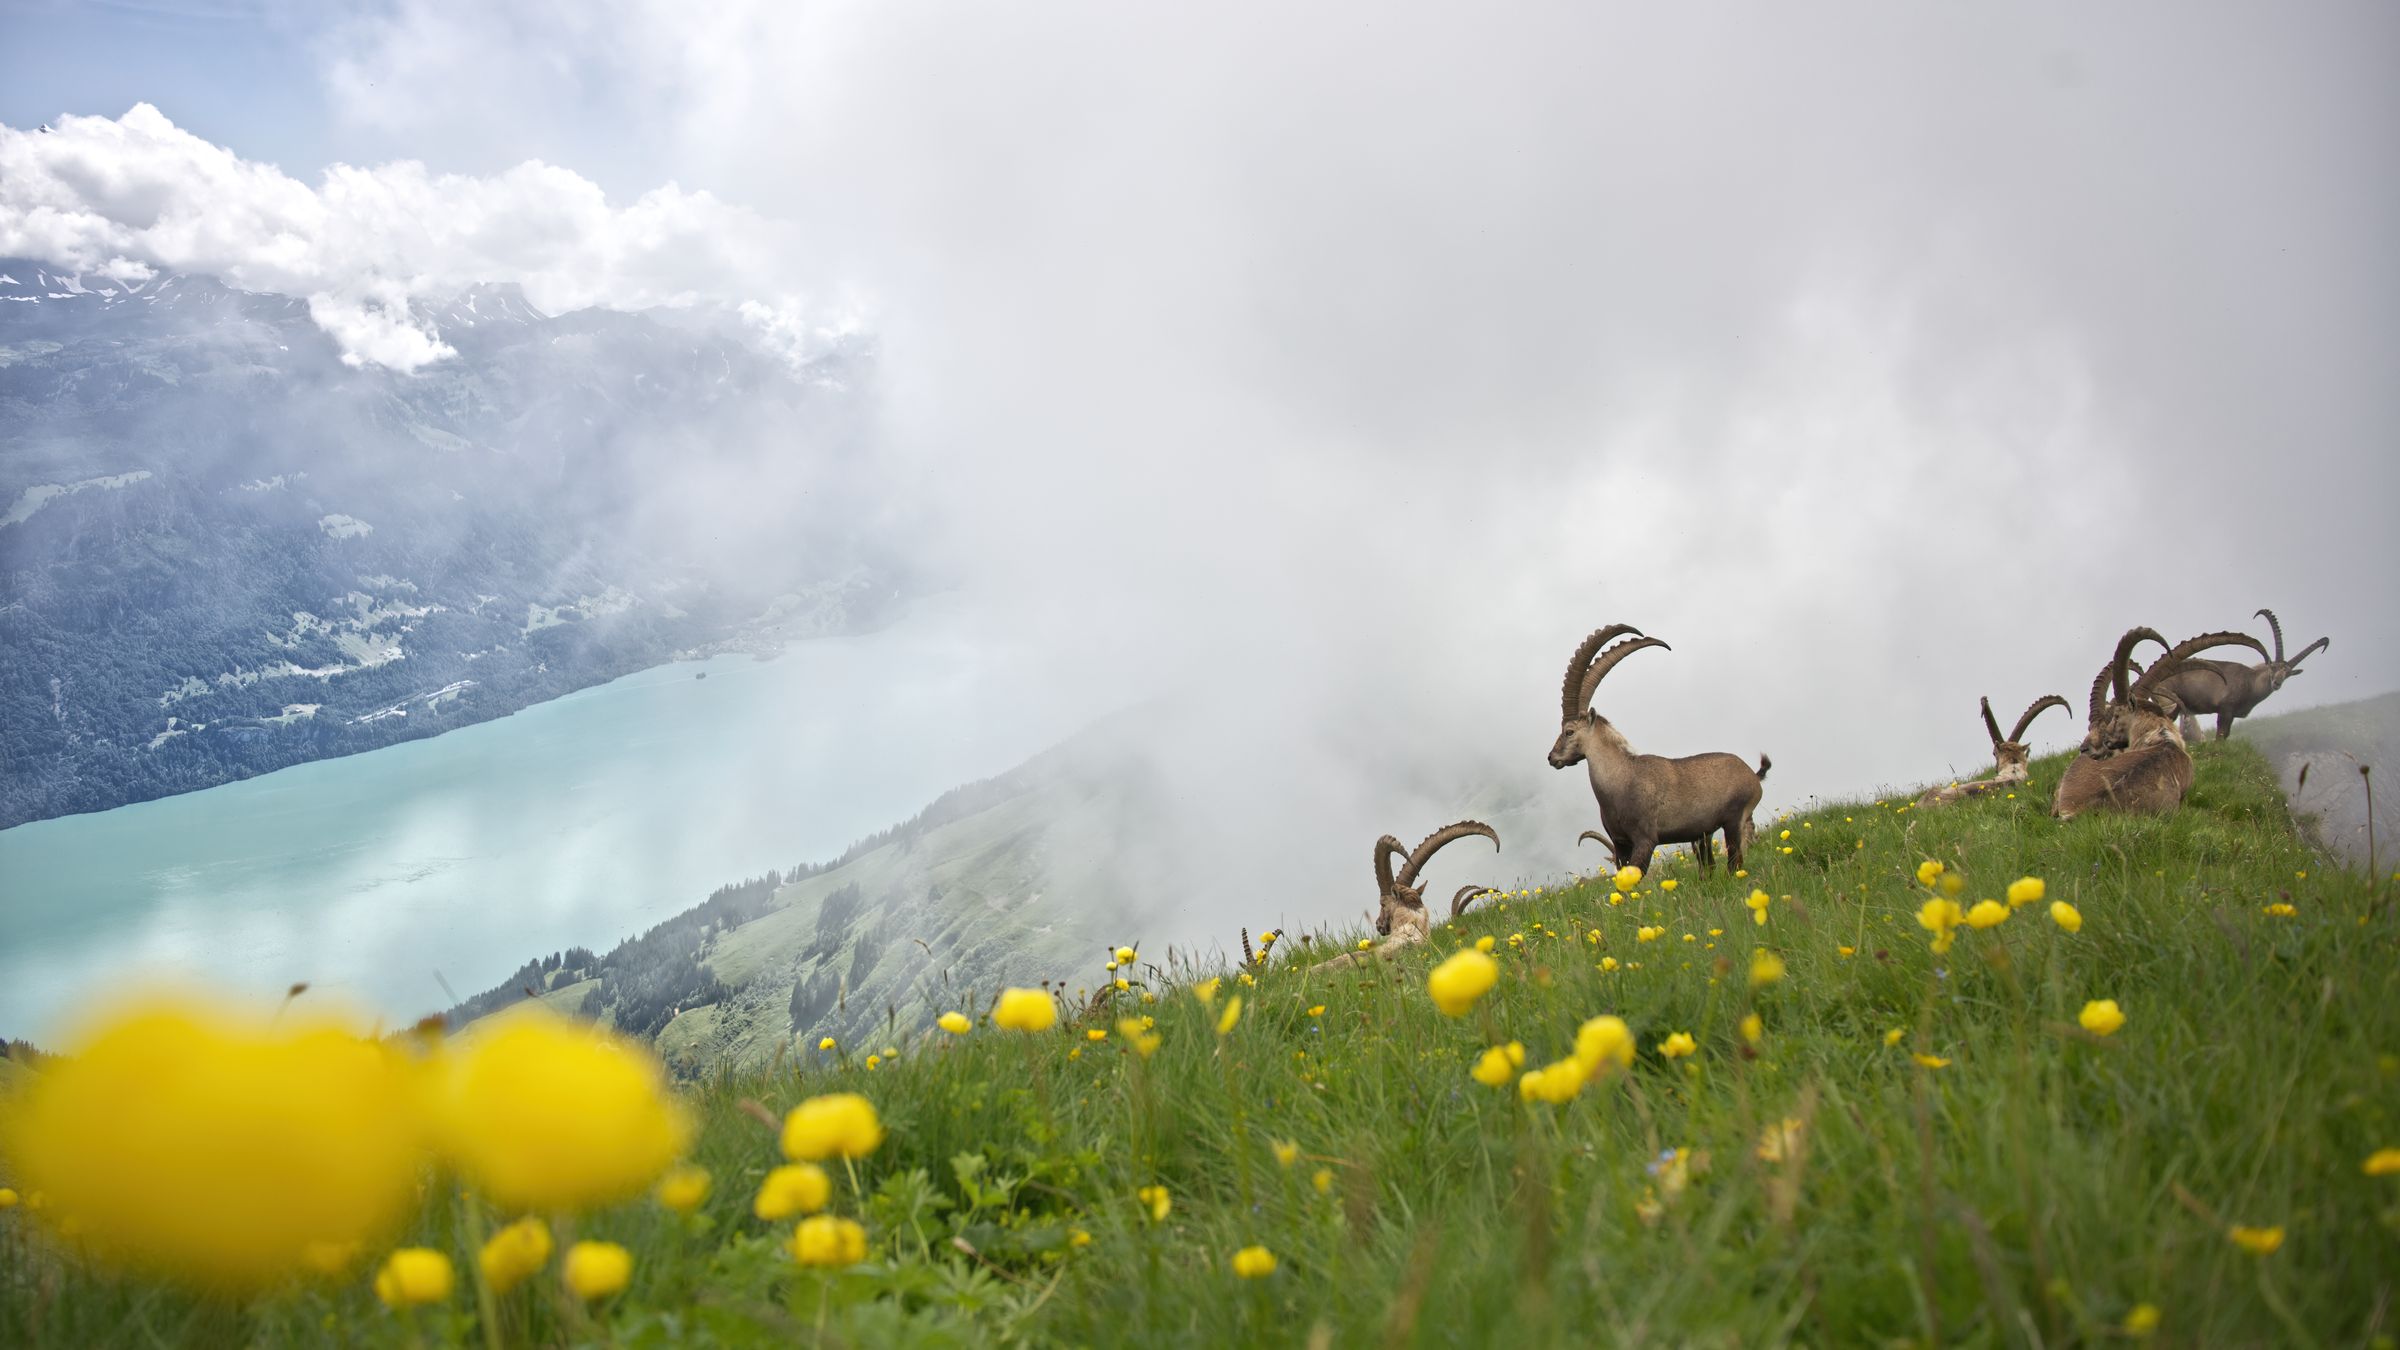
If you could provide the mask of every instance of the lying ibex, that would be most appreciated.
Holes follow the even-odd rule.
[[[2003,737],[1986,696],[1981,701],[1981,713],[1991,740],[1996,769],[1994,775],[1987,779],[1933,789],[1922,795],[1915,804],[1920,809],[1944,806],[1964,799],[1983,796],[1997,789],[2026,782],[2030,775],[2030,750],[2024,739],[2029,727],[2039,714],[2051,707],[2070,710],[2071,706],[2064,697],[2053,694],[2037,699],[2021,716],[2008,736]]]
[[[1763,754],[1755,771],[1734,754],[1710,753],[1671,759],[1634,752],[1622,734],[1590,706],[1600,683],[1612,668],[1635,650],[1668,645],[1627,625],[1610,625],[1589,635],[1571,657],[1562,687],[1561,729],[1547,760],[1557,770],[1583,761],[1602,816],[1602,826],[1618,862],[1648,872],[1657,845],[1691,842],[1704,872],[1714,863],[1711,836],[1722,830],[1730,867],[1740,871],[1753,826],[1751,814],[1764,793],[1762,781],[1772,762]],[[1602,650],[1612,639],[1628,634],[1635,637]]]
[[[2174,811],[2190,788],[2194,766],[2175,720],[2181,707],[2162,686],[2198,652],[2223,645],[2244,644],[2266,656],[2266,649],[2254,638],[2235,632],[2207,633],[2173,646],[2136,680],[2129,680],[2130,653],[2143,640],[2167,644],[2153,629],[2135,628],[2121,637],[2111,662],[2094,684],[2091,715],[2082,746],[2062,777],[2053,804],[2053,815],[2062,820],[2094,810],[2158,813]],[[2104,682],[2110,696],[2106,703],[2100,702]]]
[[[2181,707],[2182,733],[2188,738],[2199,734],[2194,715],[2215,714],[2217,740],[2227,739],[2234,720],[2250,715],[2257,705],[2281,688],[2287,678],[2300,672],[2301,662],[2329,645],[2329,638],[2321,638],[2287,660],[2279,621],[2270,609],[2255,611],[2269,622],[2275,646],[2273,657],[2263,664],[2251,665],[2219,660],[2193,660],[2162,682],[2162,687],[2175,698]]]
[[[1609,857],[1609,866],[1612,871],[1621,866],[1613,842],[1605,835],[1597,831],[1587,830],[1580,834],[1577,841],[1578,849],[1585,840],[1599,843],[1607,850]]]
[[[1490,825],[1466,819],[1432,832],[1412,851],[1405,849],[1394,835],[1379,837],[1374,850],[1375,875],[1379,891],[1379,910],[1374,928],[1385,940],[1370,949],[1342,954],[1322,964],[1321,969],[1338,969],[1390,954],[1426,939],[1431,925],[1418,877],[1435,854],[1449,843],[1468,837],[1486,837],[1499,846],[1498,834]],[[1457,918],[1481,894],[1491,893],[1491,888],[1472,884],[1459,888],[1451,903],[1451,918]],[[1396,872],[1393,860],[1401,861]]]

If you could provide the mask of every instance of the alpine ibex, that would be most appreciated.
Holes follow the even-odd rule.
[[[1499,846],[1498,834],[1490,825],[1466,819],[1444,827],[1427,836],[1413,851],[1405,850],[1397,838],[1388,834],[1378,839],[1374,852],[1375,875],[1379,891],[1379,909],[1375,927],[1384,940],[1370,949],[1346,953],[1321,964],[1320,969],[1340,969],[1371,959],[1387,956],[1407,946],[1423,942],[1430,932],[1430,918],[1423,900],[1420,873],[1438,851],[1450,843],[1466,837],[1486,837]],[[1490,887],[1472,884],[1459,888],[1451,903],[1451,918],[1458,918],[1479,895],[1493,893]],[[1395,872],[1394,859],[1401,860]]]
[[[2071,706],[2063,696],[2053,694],[2037,699],[2021,716],[2008,736],[2002,736],[1987,697],[1981,699],[1981,713],[1991,740],[1996,771],[1991,778],[1960,784],[1953,784],[1926,792],[1915,803],[1919,809],[1948,805],[1960,800],[1982,796],[2002,787],[2023,783],[2029,779],[2030,750],[2024,739],[2030,724],[2044,711],[2054,706],[2063,710],[2071,710]]]
[[[2267,650],[2254,638],[2235,632],[2206,633],[2173,646],[2137,679],[2129,679],[2130,654],[2144,640],[2166,645],[2164,638],[2149,628],[2134,628],[2121,637],[2110,664],[2094,682],[2091,713],[2084,742],[2062,776],[2051,813],[2062,821],[2096,809],[2163,814],[2178,807],[2193,781],[2193,764],[2175,720],[2181,707],[2163,685],[2199,651],[2226,645],[2247,645],[2265,656]],[[2104,686],[2110,699],[2100,701]]]
[[[2269,622],[2275,646],[2273,657],[2263,664],[2251,665],[2219,660],[2191,660],[2161,684],[2177,701],[2181,708],[2182,732],[2187,738],[2199,734],[2195,714],[2215,714],[2217,740],[2227,739],[2234,720],[2250,715],[2257,705],[2281,688],[2286,679],[2300,672],[2301,662],[2329,645],[2329,637],[2317,640],[2287,660],[2279,621],[2272,611],[2263,608],[2254,612]]]
[[[1710,836],[1722,830],[1730,867],[1740,871],[1753,827],[1751,814],[1763,795],[1763,779],[1772,763],[1763,753],[1755,771],[1734,754],[1712,753],[1676,758],[1635,753],[1622,734],[1590,705],[1607,672],[1633,652],[1648,647],[1669,648],[1667,644],[1620,623],[1589,634],[1571,657],[1562,686],[1561,729],[1547,759],[1554,770],[1585,762],[1606,835],[1618,862],[1648,872],[1657,845],[1691,842],[1705,872],[1714,862]],[[1605,644],[1627,633],[1635,636],[1612,647]]]

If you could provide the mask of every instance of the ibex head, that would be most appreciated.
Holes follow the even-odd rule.
[[[1564,769],[1586,759],[1585,738],[1595,732],[1613,732],[1612,726],[1591,708],[1598,686],[1612,668],[1633,652],[1650,646],[1671,650],[1663,640],[1639,635],[1639,630],[1629,625],[1614,624],[1591,633],[1579,646],[1569,661],[1562,686],[1561,729],[1547,759],[1553,769]],[[1607,647],[1613,639],[1630,634],[1633,638]]]
[[[2070,707],[2066,699],[2058,695],[2047,695],[2037,700],[2022,714],[2009,734],[2003,737],[1987,698],[1981,699],[1981,712],[1991,739],[1996,769],[1994,782],[2024,782],[2029,778],[2030,749],[2024,738],[2032,722],[2043,712],[2052,707],[2064,710]]]
[[[1394,836],[1384,835],[1375,844],[1374,861],[1380,901],[1375,931],[1381,936],[1390,936],[1396,924],[1415,928],[1421,934],[1430,928],[1419,878],[1423,869],[1443,846],[1469,836],[1487,837],[1499,846],[1497,832],[1489,825],[1469,820],[1450,824],[1427,836],[1414,851],[1406,850]],[[1472,901],[1472,895],[1463,892],[1452,901],[1454,915]],[[1395,857],[1401,861],[1397,871],[1392,863]]]
[[[2228,631],[2203,634],[2174,645],[2135,679],[2129,657],[2132,649],[2144,640],[2168,645],[2153,629],[2135,628],[2121,638],[2110,667],[2094,683],[2092,713],[2081,752],[2097,757],[2168,738],[2181,742],[2173,723],[2182,710],[2182,703],[2164,682],[2200,651],[2228,645],[2246,645],[2264,657],[2269,655],[2264,645],[2249,635]],[[2104,683],[2111,696],[2105,704],[2100,701]]]
[[[2322,637],[2287,659],[2285,655],[2284,640],[2279,621],[2272,611],[2264,608],[2254,612],[2269,623],[2274,643],[2274,654],[2261,669],[2268,684],[2268,692],[2279,690],[2288,678],[2301,672],[2301,663],[2317,652],[2329,647],[2329,638]]]

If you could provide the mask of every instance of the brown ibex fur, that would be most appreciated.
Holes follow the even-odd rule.
[[[2268,621],[2274,640],[2274,656],[2258,666],[2211,659],[2191,660],[2161,683],[2161,687],[2176,700],[2181,709],[2182,733],[2188,738],[2199,734],[2195,715],[2213,714],[2216,719],[2215,739],[2227,739],[2234,721],[2249,714],[2291,676],[2301,673],[2301,662],[2329,645],[2329,637],[2317,640],[2287,660],[2280,624],[2273,612],[2264,608],[2254,612]]]
[[[1499,846],[1499,836],[1490,825],[1466,819],[1444,827],[1427,836],[1413,851],[1405,849],[1397,838],[1388,834],[1377,839],[1374,851],[1374,869],[1379,892],[1379,908],[1375,928],[1384,940],[1370,949],[1343,954],[1323,963],[1321,969],[1338,969],[1388,955],[1425,940],[1430,931],[1430,916],[1424,903],[1420,873],[1441,848],[1466,837],[1486,837]],[[1489,892],[1489,887],[1470,885],[1461,888],[1453,897],[1450,916],[1457,918],[1478,895]]]
[[[2008,736],[2002,736],[1987,697],[1981,699],[1981,711],[1993,748],[1995,772],[1990,778],[1932,789],[1917,799],[1916,806],[1921,809],[1943,806],[1961,800],[1986,795],[1998,789],[2027,781],[2030,775],[2030,748],[2025,742],[2026,731],[2039,714],[2051,707],[2072,710],[2065,697],[2053,694],[2037,699],[2020,717]]]
[[[2144,640],[2167,645],[2153,629],[2135,628],[2120,639],[2109,667],[2094,682],[2091,712],[2083,744],[2061,778],[2051,813],[2062,821],[2097,809],[2160,814],[2178,808],[2192,783],[2194,766],[2175,720],[2181,706],[2162,686],[2199,651],[2224,645],[2248,645],[2265,657],[2266,649],[2254,638],[2233,631],[2205,634],[2174,645],[2137,680],[2129,680],[2130,651]],[[2101,703],[2103,685],[2111,697]]]
[[[1763,754],[1755,771],[1735,754],[1711,753],[1675,758],[1635,753],[1617,728],[1590,706],[1600,683],[1612,668],[1635,650],[1668,645],[1627,625],[1610,625],[1589,635],[1571,657],[1562,687],[1561,728],[1547,759],[1555,770],[1584,762],[1602,819],[1601,824],[1618,862],[1648,872],[1655,848],[1666,843],[1692,843],[1704,871],[1713,864],[1710,836],[1722,830],[1730,867],[1740,871],[1753,828],[1752,813],[1763,794],[1762,780],[1772,762]],[[1626,633],[1636,635],[1610,648],[1605,645]]]

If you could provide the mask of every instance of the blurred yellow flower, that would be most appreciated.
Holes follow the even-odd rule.
[[[1587,1076],[1598,1073],[1605,1066],[1630,1067],[1637,1051],[1635,1039],[1627,1024],[1616,1015],[1601,1015],[1585,1020],[1578,1029],[1573,1057],[1581,1063]]]
[[[1964,876],[1954,873],[1943,875],[1938,884],[1939,889],[1944,896],[1955,898],[1965,890]]]
[[[1679,883],[1676,878],[1668,878],[1660,881],[1660,887],[1663,892],[1671,893],[1677,889]]]
[[[1373,944],[1371,939],[1367,938],[1360,938],[1356,944],[1356,949],[1362,951],[1369,950]]]
[[[1138,1019],[1120,1019],[1116,1024],[1116,1029],[1143,1059],[1150,1057],[1161,1044],[1161,1037],[1148,1028],[1153,1019],[1145,1018]]]
[[[2144,1339],[2154,1334],[2162,1319],[2161,1311],[2154,1304],[2142,1303],[2129,1310],[2121,1325],[2124,1334],[2135,1339]]]
[[[678,1213],[689,1213],[705,1202],[712,1188],[712,1176],[706,1168],[686,1162],[673,1167],[661,1179],[653,1192],[660,1205]]]
[[[1277,1260],[1265,1246],[1253,1245],[1237,1251],[1232,1258],[1232,1270],[1238,1276],[1245,1279],[1261,1278],[1273,1274],[1277,1267]]]
[[[1488,954],[1496,948],[1496,937],[1488,934],[1478,937],[1474,944],[1474,950]]]
[[[823,1209],[831,1198],[830,1178],[814,1162],[779,1165],[766,1175],[753,1201],[753,1214],[761,1220],[774,1222]]]
[[[1104,1042],[1109,1034],[1107,1030],[1100,1028],[1089,1028],[1085,1033],[1087,1041],[1094,1042]]]
[[[1216,1023],[1216,1032],[1221,1037],[1227,1035],[1238,1023],[1242,1012],[1243,998],[1237,994],[1228,1000]]]
[[[2076,907],[2064,901],[2051,903],[2049,910],[2050,915],[2058,927],[2070,933],[2079,933],[2083,923],[2083,919]]]
[[[1664,927],[1646,926],[1637,927],[1637,942],[1645,943],[1656,940],[1663,935],[1665,931]]]
[[[969,1033],[973,1024],[964,1014],[956,1011],[943,1013],[936,1023],[940,1029],[953,1035],[964,1035]]]
[[[1613,957],[1603,957],[1598,967],[1605,972],[1613,972],[1619,968],[1619,962]]]
[[[2007,889],[2006,896],[2009,907],[2016,908],[2042,901],[2046,895],[2046,885],[2042,879],[2028,876],[2011,883]]]
[[[2110,999],[2088,1001],[2079,1014],[2078,1021],[2085,1030],[2103,1037],[2111,1035],[2123,1026],[2126,1019],[2115,1000]]]
[[[824,1036],[818,1044],[819,1051],[833,1052],[837,1047],[836,1039],[831,1036]]]
[[[2228,1228],[2227,1237],[2235,1244],[2253,1255],[2262,1256],[2271,1254],[2278,1250],[2284,1241],[2285,1234],[2282,1227],[2252,1227],[2233,1225]]]
[[[1696,1052],[1697,1047],[1694,1038],[1688,1033],[1679,1031],[1669,1035],[1657,1047],[1661,1056],[1670,1060],[1690,1055]]]
[[[1272,1153],[1280,1166],[1289,1168],[1299,1159],[1300,1149],[1295,1141],[1272,1141],[1270,1145]]]
[[[1008,988],[1003,990],[995,1004],[991,1015],[994,1025],[1003,1029],[1030,1032],[1047,1031],[1057,1023],[1057,1009],[1055,1001],[1047,991],[1033,988]]]
[[[1325,1005],[1319,1004],[1308,1007],[1307,1014],[1313,1018],[1321,1017],[1325,1011]]]
[[[2400,1148],[2381,1148],[2370,1155],[2362,1165],[2362,1171],[2366,1176],[2376,1177],[2400,1175]]]
[[[1333,1172],[1327,1168],[1321,1168],[1312,1174],[1311,1184],[1320,1194],[1329,1193],[1332,1187],[1333,1179]]]
[[[392,1252],[374,1278],[374,1290],[379,1300],[388,1307],[399,1309],[444,1302],[450,1298],[454,1287],[454,1271],[449,1258],[440,1251],[420,1247],[399,1249]]]
[[[2262,908],[2262,913],[2272,917],[2291,917],[2296,916],[2297,912],[2296,906],[2286,902],[2270,903]]]
[[[1128,980],[1120,977],[1113,982],[1113,987],[1120,992],[1124,992],[1129,991],[1131,987]]]
[[[1153,1222],[1163,1222],[1172,1210],[1172,1200],[1167,1188],[1162,1185],[1150,1185],[1138,1189],[1136,1193],[1137,1202],[1144,1206]]]
[[[554,1249],[552,1236],[546,1224],[538,1217],[527,1216],[502,1227],[483,1244],[478,1254],[478,1266],[484,1281],[496,1295],[504,1296],[547,1264]]]
[[[1496,1088],[1506,1086],[1514,1076],[1514,1068],[1507,1047],[1495,1046],[1485,1050],[1470,1070],[1470,1077],[1475,1081],[1486,1086]]]
[[[1772,1163],[1796,1160],[1803,1130],[1803,1121],[1794,1117],[1787,1117],[1778,1122],[1767,1126],[1762,1132],[1754,1151],[1759,1160]]]
[[[822,1268],[842,1268],[862,1262],[866,1256],[866,1232],[856,1220],[835,1216],[821,1215],[804,1220],[796,1227],[791,1244],[794,1257],[799,1264]]]
[[[1952,1062],[1949,1058],[1923,1053],[1917,1053],[1912,1056],[1917,1064],[1923,1067],[1936,1070],[1948,1067]]]
[[[1191,986],[1195,997],[1206,1005],[1213,1005],[1221,983],[1221,977],[1213,977],[1195,983]],[[1362,948],[1370,944],[1362,941]]]
[[[45,1207],[72,1218],[79,1248],[108,1262],[215,1290],[253,1290],[297,1271],[313,1243],[378,1244],[399,1224],[412,1200],[423,1150],[411,1093],[415,1072],[393,1050],[328,1020],[270,1017],[198,1000],[147,998],[110,1009],[67,1038],[66,1053],[51,1058],[8,1103],[0,1127],[28,1212]]]
[[[2010,915],[2009,908],[1997,901],[1986,900],[1978,902],[1965,913],[1965,921],[1968,925],[1979,930],[1992,928],[2005,921]]]
[[[1886,1031],[1883,1036],[1883,1042],[1886,1047],[1890,1047],[1898,1045],[1906,1034],[1905,1028],[1893,1028]]]
[[[867,1071],[872,1072],[878,1069],[882,1062],[882,1057],[875,1054],[869,1054],[864,1062],[864,1066]]]
[[[1916,869],[1916,877],[1922,885],[1933,886],[1945,871],[1945,865],[1938,861],[1924,860]]]
[[[1745,902],[1752,913],[1754,921],[1757,925],[1764,926],[1767,922],[1771,897],[1762,890],[1754,889]]]
[[[837,1093],[808,1098],[786,1115],[781,1134],[781,1148],[786,1157],[794,1161],[816,1161],[832,1157],[856,1159],[872,1153],[885,1138],[875,1107],[857,1093]]]
[[[1753,953],[1748,980],[1753,988],[1766,987],[1780,982],[1786,974],[1786,962],[1777,954],[1762,948]]]
[[[570,1247],[562,1263],[561,1280],[571,1294],[587,1302],[611,1296],[622,1291],[630,1281],[634,1259],[626,1247],[615,1243],[596,1241],[578,1241]]]
[[[1591,1075],[1582,1060],[1570,1057],[1524,1073],[1518,1083],[1521,1100],[1540,1101],[1555,1105],[1570,1101],[1583,1089]]]
[[[1454,1017],[1462,1016],[1496,983],[1499,967],[1491,957],[1478,950],[1461,950],[1433,968],[1428,977],[1428,990],[1437,1008],[1446,1015]]]
[[[1739,1030],[1744,1040],[1755,1046],[1763,1038],[1763,1020],[1758,1013],[1753,1012],[1745,1015],[1740,1021]]]
[[[1618,870],[1613,879],[1614,889],[1621,894],[1633,891],[1640,883],[1643,878],[1643,872],[1637,867],[1626,865]]]
[[[1115,949],[1114,956],[1115,962],[1119,965],[1124,965],[1132,963],[1136,957],[1135,949],[1130,946],[1121,946]]]

